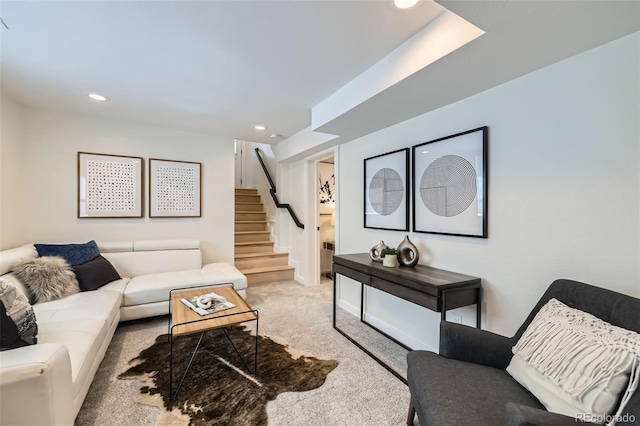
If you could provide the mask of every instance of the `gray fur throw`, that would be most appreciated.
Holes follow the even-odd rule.
[[[15,275],[21,282],[27,286],[34,299],[34,303],[51,301],[63,298],[79,292],[80,288],[74,272],[64,258],[57,256],[45,256],[25,261],[14,266],[13,271]]]

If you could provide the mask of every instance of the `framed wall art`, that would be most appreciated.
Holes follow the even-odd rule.
[[[488,128],[486,126],[413,146],[413,230],[417,232],[487,238],[487,158]]]
[[[143,216],[143,159],[139,157],[124,156],[82,152],[78,152],[78,218],[139,218]]]
[[[364,228],[409,231],[409,148],[403,149],[364,159]]]
[[[318,176],[318,182],[319,190],[318,188],[319,204],[319,213],[322,215],[334,213],[336,200],[335,197],[335,167],[333,163],[323,162],[319,162],[317,166]]]
[[[201,163],[155,159],[149,159],[149,181],[150,217],[201,217]]]

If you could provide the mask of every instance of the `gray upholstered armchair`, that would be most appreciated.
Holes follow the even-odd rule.
[[[582,283],[568,280],[556,280],[547,290],[514,336],[510,338],[485,331],[453,323],[441,322],[440,341],[440,354],[424,351],[413,351],[408,354],[408,370],[407,375],[411,396],[411,401],[407,423],[412,425],[416,412],[421,425],[528,425],[574,425],[578,422],[575,418],[548,412],[534,396],[511,377],[505,369],[509,365],[512,355],[511,349],[520,338],[537,313],[552,297],[569,306],[589,313],[613,325],[640,333],[640,299]],[[636,390],[627,404],[623,413],[635,424],[640,421],[640,391]]]

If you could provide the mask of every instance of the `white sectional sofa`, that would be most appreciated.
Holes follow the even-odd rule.
[[[245,297],[246,279],[233,265],[223,263],[202,264],[202,255],[198,240],[150,240],[98,243],[101,255],[109,260],[122,278],[93,291],[83,292],[58,300],[33,305],[38,327],[38,344],[0,352],[0,422],[3,426],[24,425],[34,426],[49,425],[61,426],[73,424],[119,322],[169,313],[168,297],[171,289],[214,283],[231,283],[241,296]],[[0,275],[11,282],[26,295],[26,289],[11,273],[14,264],[38,256],[33,244],[0,252]]]

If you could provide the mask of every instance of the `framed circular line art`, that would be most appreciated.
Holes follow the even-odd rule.
[[[468,208],[476,197],[477,188],[476,183],[476,170],[465,158],[455,155],[445,155],[434,160],[425,170],[420,180],[419,189],[422,203],[434,214],[443,217],[452,217],[461,214]]]
[[[487,164],[488,127],[482,127],[413,146],[413,202],[412,206],[413,220],[413,230],[417,232],[487,238]]]
[[[408,231],[409,227],[409,148],[403,149],[364,159],[364,228],[393,230]]]

